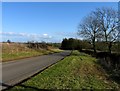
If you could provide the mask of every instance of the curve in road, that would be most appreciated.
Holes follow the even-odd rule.
[[[16,60],[9,62],[2,63],[2,84],[1,82],[2,86],[2,89],[5,89],[18,83],[25,79],[26,79],[34,74],[39,72],[46,68],[47,67],[57,62],[67,56],[70,55],[70,51],[65,51],[63,52],[57,53],[46,55],[36,57],[28,58],[24,59]]]

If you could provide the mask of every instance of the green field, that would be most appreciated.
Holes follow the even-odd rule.
[[[73,51],[72,54],[61,61],[60,61],[34,77],[27,81],[9,90],[14,91],[15,90],[19,91],[24,90],[24,91],[28,90],[35,91],[42,89],[103,89],[116,89],[120,88],[120,84],[118,84],[113,81],[109,78],[109,76],[99,64],[97,64],[97,59],[92,57],[91,56],[84,53],[80,53],[77,51]]]

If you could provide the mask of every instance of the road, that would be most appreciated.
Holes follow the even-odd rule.
[[[26,79],[36,73],[41,71],[47,67],[57,62],[70,54],[70,51],[63,51],[65,52],[51,54],[47,55],[40,56],[36,57],[28,58],[17,60],[12,61],[10,62],[6,62],[2,63],[2,89],[4,89],[10,86],[12,86],[20,82],[25,79]]]

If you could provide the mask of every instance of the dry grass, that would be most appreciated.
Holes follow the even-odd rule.
[[[5,61],[9,61],[22,58],[36,56],[46,54],[57,52],[60,52],[61,50],[48,46],[48,47],[46,50],[45,48],[37,49],[28,48],[27,45],[28,44],[18,43],[1,43],[0,46],[2,46],[2,61],[4,62]]]

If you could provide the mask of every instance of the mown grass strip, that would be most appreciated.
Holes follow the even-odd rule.
[[[11,89],[11,91],[18,90],[16,91],[26,90],[30,90],[34,91],[42,89],[117,89],[119,88],[119,84],[116,83],[109,79],[108,75],[105,72],[100,66],[101,65],[97,64],[97,60],[89,55],[88,55],[84,53],[80,53],[77,51],[73,51],[75,52],[72,52],[71,56],[66,57],[65,59],[52,66],[39,74],[31,79],[25,82],[18,86],[15,86],[15,87]]]

